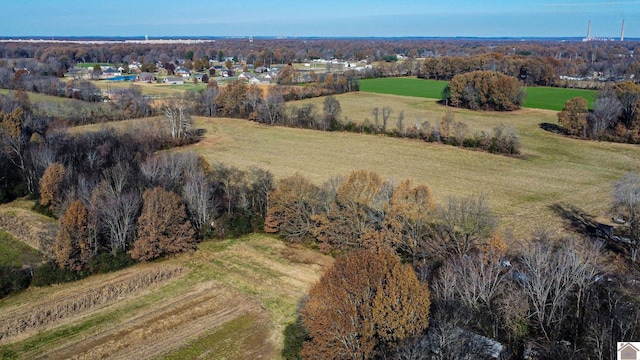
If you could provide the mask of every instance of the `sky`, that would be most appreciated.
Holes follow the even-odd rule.
[[[599,1],[579,0],[496,0],[492,1],[472,0],[325,0],[321,1],[301,0],[232,0],[222,1],[200,0],[116,0],[102,1],[70,0],[2,0],[2,18],[0,22],[0,37],[35,36],[47,37],[64,36],[146,36],[154,37],[171,36],[209,36],[368,37],[586,37],[589,19],[591,22],[591,36],[619,38],[623,19],[625,20],[625,38],[640,38],[640,0]]]

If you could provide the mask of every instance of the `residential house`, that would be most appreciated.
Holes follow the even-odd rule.
[[[208,83],[209,79],[209,75],[208,75],[205,73],[199,73],[194,76],[194,80],[195,78],[198,82],[207,83]]]
[[[251,78],[250,74],[244,72],[239,75],[238,76],[238,80],[243,81],[247,81]]]
[[[107,78],[122,75],[122,73],[116,69],[110,67],[103,71],[102,72],[102,77]]]
[[[251,77],[249,80],[249,84],[252,85],[257,85],[262,84],[262,81],[256,77]]]
[[[174,74],[180,76],[185,77],[189,77],[191,74],[191,72],[187,69],[183,67],[179,67],[174,70]]]
[[[143,82],[151,83],[156,81],[156,76],[155,78],[154,74],[147,72],[142,72],[144,73],[140,73],[137,77],[137,80]]]
[[[163,83],[167,84],[178,85],[183,85],[184,83],[184,79],[183,77],[179,77],[169,76],[170,77],[166,77],[163,81]]]

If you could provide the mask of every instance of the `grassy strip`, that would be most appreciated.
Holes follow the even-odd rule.
[[[19,267],[25,264],[37,264],[43,260],[42,256],[38,251],[15,239],[8,233],[0,229],[0,266],[15,266]]]
[[[240,355],[239,350],[244,349],[260,348],[264,339],[259,336],[260,332],[256,330],[256,319],[254,314],[245,314],[226,323],[222,326],[213,330],[201,337],[159,358],[163,360],[179,360],[188,359],[219,358],[223,359],[236,358]]]

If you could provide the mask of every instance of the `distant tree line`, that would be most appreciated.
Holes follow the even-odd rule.
[[[15,59],[17,66],[31,69],[30,62],[36,60],[43,65],[38,66],[37,73],[61,76],[76,63],[105,63],[130,64],[135,60],[148,67],[157,64],[175,64],[176,59],[187,60],[193,65],[210,59],[221,61],[231,57],[255,66],[270,66],[277,64],[299,63],[316,59],[336,59],[353,61],[380,62],[378,75],[387,76],[416,75],[427,78],[449,80],[456,74],[478,70],[494,70],[517,78],[528,85],[554,85],[554,80],[559,75],[589,76],[596,72],[607,78],[635,75],[636,79],[640,78],[640,61],[629,55],[635,46],[635,42],[523,41],[466,40],[402,39],[364,39],[360,41],[341,39],[287,39],[257,38],[251,43],[245,39],[218,38],[215,42],[202,44],[134,44],[18,43],[0,42],[0,59]],[[427,58],[423,65],[418,63],[417,58]],[[399,54],[403,59],[394,60]]]
[[[576,97],[567,101],[562,111],[558,113],[558,123],[567,134],[582,138],[631,143],[640,143],[640,87],[632,82],[621,82],[598,91],[594,105],[593,110],[589,110],[587,101],[581,97]]]

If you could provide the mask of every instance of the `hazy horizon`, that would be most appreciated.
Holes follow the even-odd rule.
[[[396,37],[541,38],[586,37],[588,21],[591,20],[591,37],[620,38],[622,21],[625,20],[625,38],[640,38],[640,0],[612,1],[543,1],[536,4],[520,0],[511,1],[500,0],[489,3],[467,0],[456,0],[431,4],[412,0],[400,0],[393,2],[376,0],[343,2],[336,0],[317,2],[291,1],[267,2],[244,0],[220,4],[199,0],[179,2],[160,0],[125,1],[115,0],[108,3],[97,3],[81,1],[53,2],[41,0],[26,2],[10,2],[4,5],[5,18],[0,26],[0,37],[145,37],[205,36],[210,37]]]

